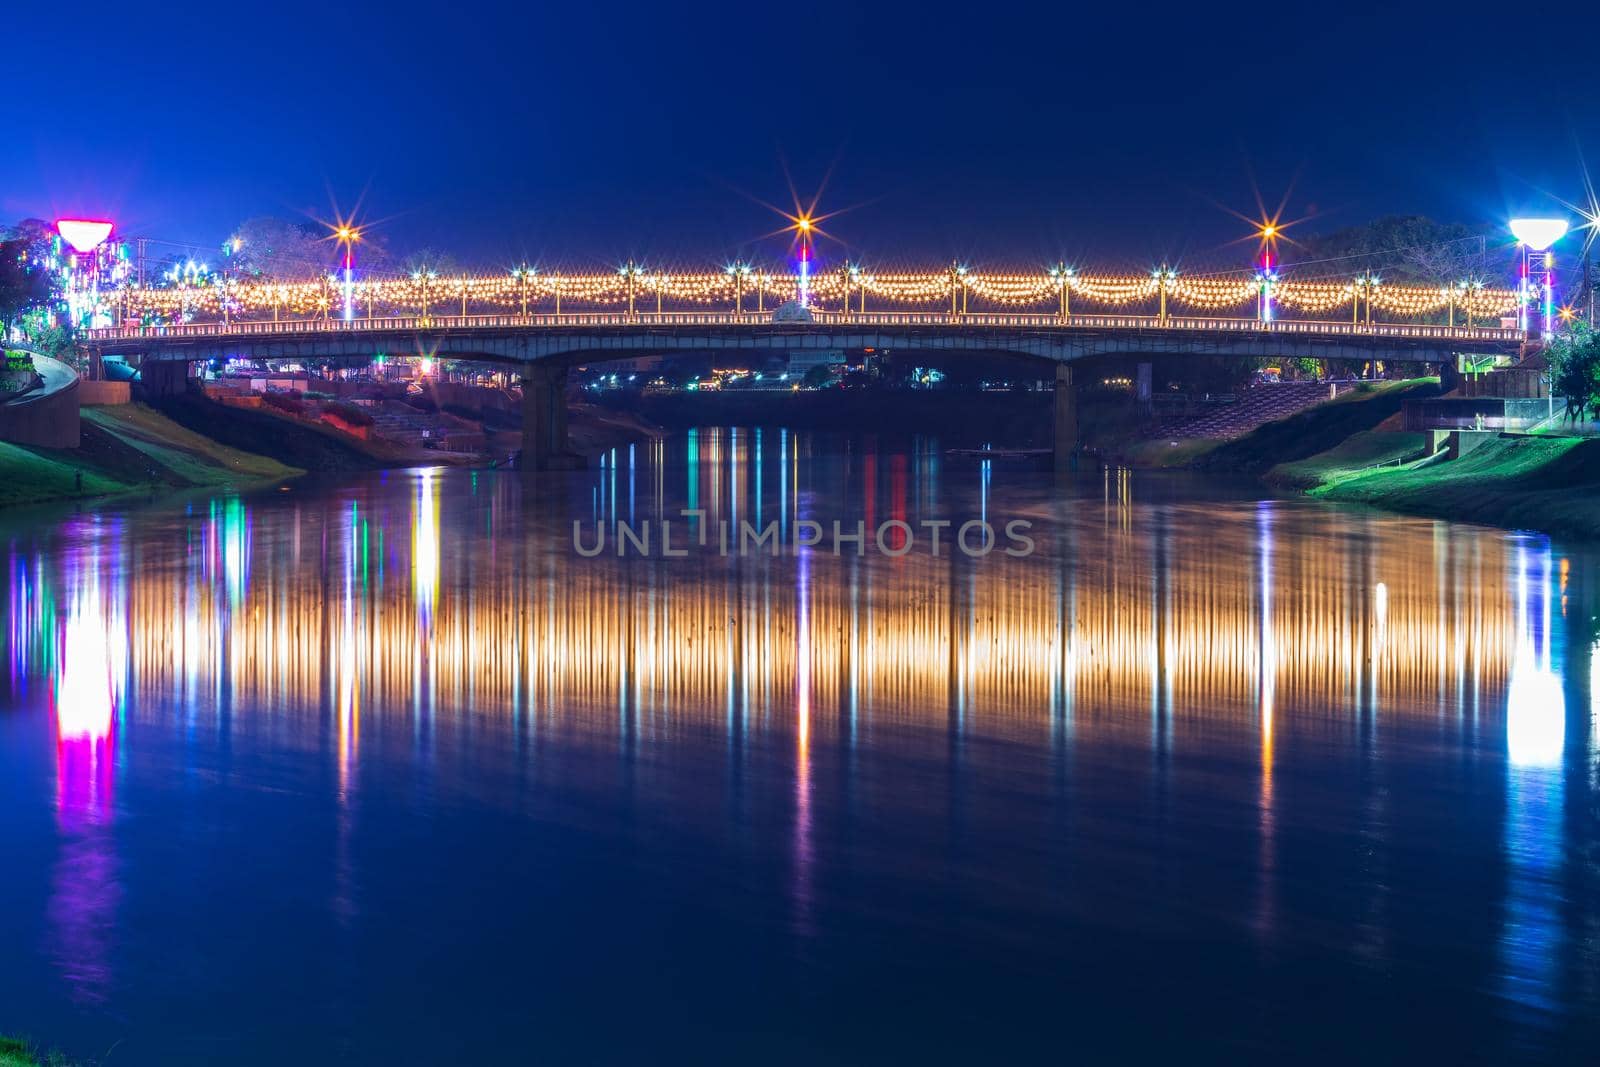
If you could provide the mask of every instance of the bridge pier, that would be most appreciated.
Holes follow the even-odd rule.
[[[187,391],[189,363],[185,361],[146,359],[142,360],[139,371],[141,392],[146,400],[167,399],[181,395]]]
[[[1060,472],[1071,468],[1078,446],[1078,427],[1076,393],[1074,386],[1072,367],[1068,362],[1057,362],[1054,398],[1054,466]]]
[[[566,401],[567,370],[565,366],[551,363],[536,362],[523,365],[521,373],[523,396],[523,448],[519,466],[526,472],[560,469],[581,469],[585,464],[583,458],[572,451],[569,446]]]

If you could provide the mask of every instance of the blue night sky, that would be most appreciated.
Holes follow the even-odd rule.
[[[1393,212],[1472,222],[1582,198],[1581,151],[1600,161],[1600,83],[1557,55],[1542,77],[1505,45],[1503,23],[1461,7],[1358,13],[1355,5],[1190,6],[1168,12],[1146,4],[1051,5],[925,4],[421,4],[399,1],[344,8],[318,3],[179,5],[20,5],[7,16],[8,52],[20,66],[2,103],[7,138],[0,217],[83,215],[115,218],[122,233],[215,247],[241,219],[262,214],[329,216],[357,205],[397,254],[426,244],[487,265],[531,257],[571,264],[781,252],[781,241],[760,239],[783,222],[757,200],[792,208],[785,170],[805,201],[826,181],[818,212],[850,209],[825,225],[867,262],[1091,260],[1109,267],[1246,255],[1226,246],[1247,229],[1222,207],[1255,214],[1254,182],[1270,207],[1290,189],[1286,217],[1317,216],[1298,231],[1333,228]]]

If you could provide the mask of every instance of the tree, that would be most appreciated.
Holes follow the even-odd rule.
[[[1586,412],[1591,417],[1600,417],[1600,334],[1586,323],[1577,322],[1566,332],[1557,337],[1546,349],[1547,377],[1552,393],[1566,397],[1566,417],[1570,420],[1584,418]]]
[[[803,387],[810,389],[821,389],[832,382],[832,368],[826,364],[818,364],[808,369],[802,380]]]
[[[24,345],[32,352],[56,358],[67,358],[74,341],[74,332],[70,325],[56,322],[55,317],[42,308],[35,308],[20,315],[16,326],[22,336]]]
[[[32,242],[25,236],[0,241],[0,340],[8,335],[13,324],[26,312],[47,305],[53,297],[53,289],[48,271],[33,255]]]
[[[426,247],[413,252],[405,258],[402,265],[405,272],[413,275],[431,272],[441,278],[459,275],[462,271],[454,258],[447,253],[443,253],[431,248]]]
[[[1303,264],[1329,268],[1336,272],[1341,266],[1350,276],[1370,270],[1384,274],[1385,280],[1442,286],[1464,280],[1483,280],[1497,274],[1504,265],[1494,253],[1491,238],[1499,239],[1491,228],[1457,223],[1440,223],[1423,216],[1386,216],[1362,225],[1301,239],[1293,258]]]
[[[228,268],[237,274],[272,281],[292,281],[315,277],[326,273],[336,265],[339,253],[336,243],[309,224],[273,217],[264,216],[250,219],[240,224],[229,244]]]

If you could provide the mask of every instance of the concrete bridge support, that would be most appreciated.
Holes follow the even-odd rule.
[[[156,360],[147,358],[142,361],[139,372],[140,391],[146,400],[166,399],[181,395],[188,389],[188,374],[190,363],[183,361]]]
[[[523,449],[519,467],[526,472],[560,469],[573,469],[583,466],[582,458],[571,451],[569,445],[566,400],[567,370],[565,366],[536,362],[523,365],[521,377],[523,394]]]
[[[1078,430],[1077,407],[1072,368],[1068,362],[1056,363],[1056,375],[1054,397],[1054,462],[1057,470],[1069,470],[1078,446]]]

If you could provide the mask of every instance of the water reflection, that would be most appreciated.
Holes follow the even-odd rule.
[[[1552,609],[1559,594],[1552,587],[1552,553],[1548,544],[1522,541],[1517,545],[1514,572],[1516,587],[1516,642],[1506,702],[1507,797],[1504,847],[1507,869],[1503,950],[1505,994],[1518,1007],[1525,1024],[1549,1026],[1559,1004],[1560,946],[1563,936],[1564,787],[1565,697],[1556,649],[1559,615]]]
[[[1530,550],[1471,530],[1431,546],[1404,529],[1318,531],[1303,512],[1285,519],[1263,504],[1248,524],[1209,525],[1202,537],[1175,534],[1207,519],[1184,503],[1151,505],[1147,521],[1104,529],[1080,509],[1058,525],[1027,501],[1023,511],[1048,531],[1033,557],[966,559],[827,552],[717,559],[717,526],[750,501],[751,478],[721,474],[700,490],[709,548],[686,559],[578,559],[560,519],[517,533],[521,512],[508,506],[489,530],[474,514],[518,492],[513,479],[488,479],[448,506],[462,514],[444,545],[440,473],[395,474],[410,486],[411,508],[397,513],[376,485],[321,508],[273,506],[261,514],[234,499],[196,529],[200,558],[103,574],[75,594],[64,627],[82,627],[86,601],[113,595],[128,604],[130,647],[103,655],[128,655],[136,688],[219,694],[286,712],[336,693],[345,745],[362,715],[433,709],[436,698],[484,716],[558,707],[578,718],[628,692],[646,715],[712,719],[729,730],[729,707],[795,708],[810,699],[822,729],[870,730],[872,723],[953,706],[959,731],[1022,733],[1053,727],[1056,713],[1123,721],[1132,696],[1141,692],[1158,747],[1177,744],[1199,720],[1249,717],[1259,734],[1264,802],[1270,798],[1275,728],[1285,709],[1348,707],[1371,719],[1381,704],[1402,715],[1443,711],[1440,695],[1504,692],[1509,755],[1516,765],[1554,762],[1562,746],[1561,676],[1552,654],[1544,562],[1518,563]],[[38,594],[52,556],[12,554],[10,660],[19,686],[40,659]],[[74,733],[99,729],[106,701],[65,700]],[[720,470],[729,437],[711,432],[689,446]],[[805,476],[778,447],[779,493]],[[859,471],[857,508],[884,490]],[[60,682],[74,692],[101,688],[70,672]],[[396,568],[410,573],[405,586],[384,580]],[[735,441],[741,467],[758,458]],[[788,699],[774,681],[797,679]],[[184,701],[196,715],[219,710]]]
[[[53,709],[56,755],[56,810],[61,849],[53,870],[51,894],[48,906],[50,947],[63,980],[77,1001],[97,1004],[106,998],[111,979],[111,954],[121,890],[112,831],[118,719],[128,667],[125,586],[106,580],[107,563],[117,560],[118,540],[116,527],[73,530],[84,542],[68,558],[62,576],[60,614],[46,609],[32,620],[43,629],[55,622]]]
[[[427,819],[463,799],[515,816],[532,796],[614,790],[589,832],[666,809],[691,822],[703,811],[663,787],[675,759],[716,782],[724,833],[777,853],[779,928],[809,950],[837,933],[839,887],[858,864],[904,897],[958,886],[990,839],[1013,845],[964,908],[1016,893],[1020,928],[1088,917],[1157,926],[1209,905],[1262,961],[1288,961],[1315,935],[1320,950],[1388,974],[1409,949],[1403,928],[1419,876],[1405,834],[1460,825],[1476,891],[1492,895],[1492,918],[1470,932],[1499,963],[1482,981],[1521,1023],[1536,1028],[1592,994],[1572,976],[1594,962],[1571,947],[1597,921],[1572,850],[1593,794],[1600,701],[1592,559],[1559,554],[1547,541],[1445,524],[1332,512],[1310,504],[1203,497],[1119,471],[1056,487],[985,464],[958,469],[929,442],[822,449],[805,434],[710,427],[676,441],[614,451],[592,472],[536,487],[491,472],[394,472],[338,488],[147,511],[9,538],[6,643],[13,695],[51,685],[59,852],[49,887],[49,953],[60,979],[87,1001],[114,987],[121,884],[114,797],[128,799],[127,768],[180,735],[179,769],[248,737],[270,790],[282,788],[283,763],[324,771],[287,791],[328,791],[332,834],[315,848],[337,917],[351,932],[384,899],[374,857],[360,846],[375,808],[398,791]],[[1039,551],[1024,557],[794,551],[792,523],[979,518],[1032,520]],[[681,518],[688,508],[691,552],[683,558],[615,556],[617,523]],[[724,558],[716,551],[723,523],[779,519],[785,551]],[[608,552],[586,560],[571,549],[572,520],[606,527]],[[1229,868],[1219,889],[1195,873]],[[998,934],[1028,939],[989,912]],[[1495,803],[1472,806],[1481,781]],[[879,849],[900,865],[872,869]]]

